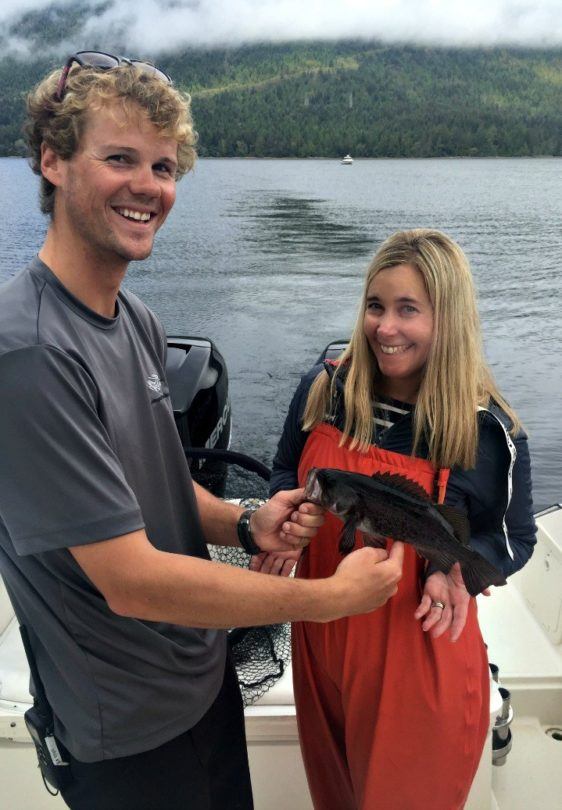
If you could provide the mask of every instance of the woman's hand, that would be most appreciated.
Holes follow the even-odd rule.
[[[423,619],[422,630],[430,631],[433,638],[438,638],[450,628],[450,638],[452,642],[457,641],[463,631],[466,621],[471,597],[465,587],[458,561],[451,568],[448,575],[438,571],[432,574],[426,580],[421,601],[414,615],[416,619]]]
[[[249,566],[250,570],[256,571],[267,574],[282,576],[289,576],[302,553],[302,549],[297,549],[292,551],[280,552],[263,552],[258,555],[252,555]]]

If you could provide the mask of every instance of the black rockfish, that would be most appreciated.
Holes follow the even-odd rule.
[[[451,507],[434,504],[421,486],[398,474],[376,473],[371,476],[329,468],[313,468],[308,473],[305,495],[308,500],[324,507],[344,521],[339,547],[343,554],[350,552],[355,544],[355,531],[359,528],[365,535],[365,545],[384,546],[387,537],[413,545],[418,553],[431,562],[441,571],[448,573],[454,563],[459,561],[466,588],[473,597],[491,585],[502,585],[506,583],[504,576],[477,552],[469,547],[469,525],[466,517]]]

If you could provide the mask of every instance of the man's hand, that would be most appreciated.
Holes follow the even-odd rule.
[[[426,579],[422,598],[414,615],[416,619],[423,619],[422,630],[430,631],[433,638],[438,638],[450,628],[450,640],[455,643],[463,632],[466,621],[471,597],[465,587],[459,563],[453,565],[448,575],[438,571],[432,574]]]
[[[389,554],[385,549],[368,547],[358,549],[344,558],[337,569],[333,579],[344,588],[339,594],[336,619],[344,616],[371,612],[381,606],[396,593],[402,574],[404,547],[402,542],[394,542]]]
[[[263,552],[300,550],[308,544],[324,521],[324,509],[310,502],[303,502],[304,494],[304,488],[278,492],[265,504],[252,515],[251,522],[252,537]]]

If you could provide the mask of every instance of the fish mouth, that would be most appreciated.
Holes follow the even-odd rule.
[[[318,479],[318,468],[312,468],[308,474],[305,489],[305,497],[308,501],[319,504],[321,500],[322,491],[320,483]]]

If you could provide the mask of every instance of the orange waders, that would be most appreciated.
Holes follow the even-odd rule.
[[[489,720],[489,676],[486,652],[478,626],[475,599],[471,600],[466,626],[458,642],[451,643],[447,634],[435,640],[421,629],[421,622],[413,617],[421,598],[424,562],[408,544],[398,592],[387,604],[372,613],[321,624],[302,622],[292,625],[294,687],[300,738],[310,790],[316,810],[457,810],[464,805],[483,750]],[[323,424],[311,431],[301,457],[298,476],[302,485],[311,466],[340,468],[371,475],[375,471],[399,473],[420,484],[433,497],[437,472],[430,462],[373,447],[365,454],[337,446],[341,435],[335,427]],[[326,522],[301,559],[296,576],[309,579],[331,576],[341,559],[337,546],[343,523],[330,514]],[[443,500],[449,470],[438,473],[439,501]]]

